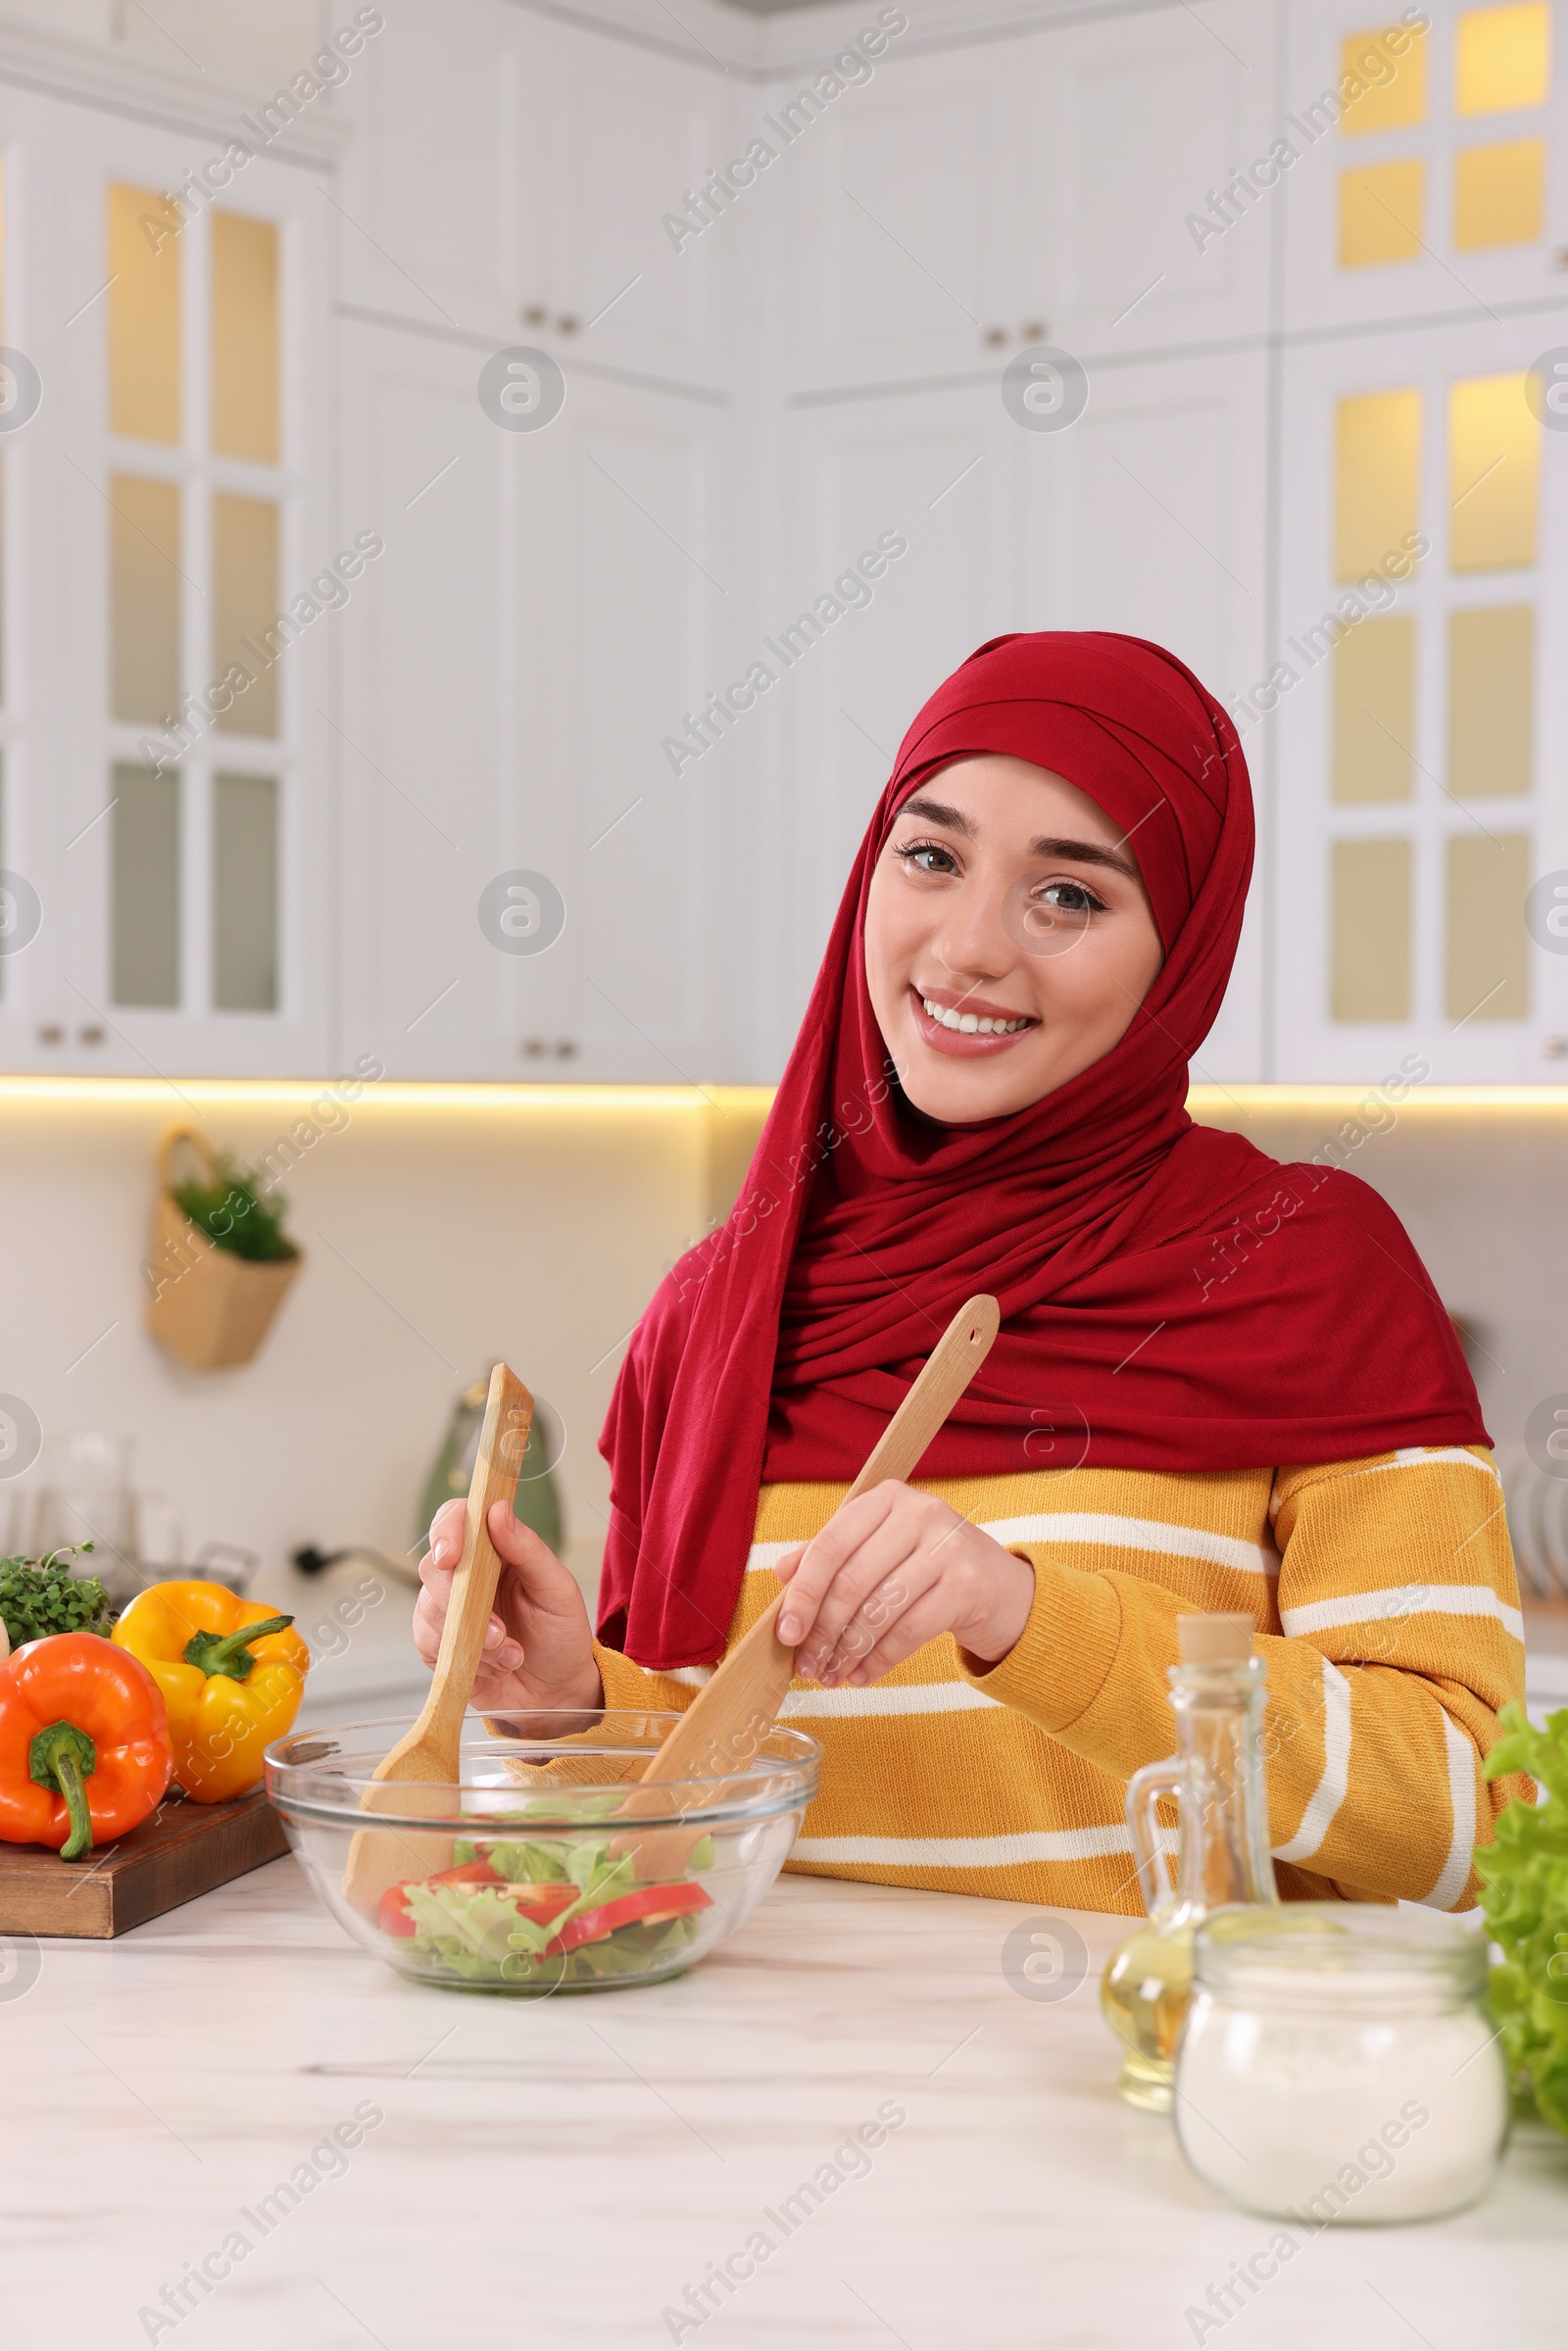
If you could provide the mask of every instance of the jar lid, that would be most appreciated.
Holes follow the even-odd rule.
[[[1462,1919],[1413,1906],[1321,1902],[1224,1906],[1201,1921],[1194,1940],[1194,1969],[1197,1985],[1213,1992],[1277,2006],[1316,2005],[1429,2008],[1477,1999],[1485,1989],[1489,1961],[1487,1935]]]

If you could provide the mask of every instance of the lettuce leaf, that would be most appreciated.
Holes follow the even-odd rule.
[[[1550,1715],[1542,1731],[1530,1724],[1521,1706],[1512,1701],[1499,1712],[1503,1735],[1484,1763],[1487,1779],[1521,1771],[1537,1781],[1541,1801],[1510,1801],[1497,1820],[1494,1842],[1476,1853],[1476,1869],[1483,1883],[1481,1903],[1490,1932],[1504,1957],[1493,1968],[1489,1997],[1518,2093],[1557,2130],[1568,2136],[1568,1708]]]

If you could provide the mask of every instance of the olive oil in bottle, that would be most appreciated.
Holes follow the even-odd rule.
[[[1178,1755],[1139,1771],[1128,1786],[1127,1816],[1148,1916],[1113,1955],[1102,1982],[1102,2012],[1126,2050],[1118,2087],[1126,2101],[1149,2112],[1170,2112],[1177,2046],[1191,1997],[1193,1936],[1201,1918],[1221,1904],[1278,1901],[1268,1844],[1266,1792],[1259,1739],[1267,1688],[1262,1660],[1251,1654],[1252,1618],[1244,1614],[1186,1615],[1177,1619],[1181,1662],[1168,1670],[1178,1733]],[[1172,1797],[1178,1808],[1178,1865],[1172,1879],[1155,1807]]]

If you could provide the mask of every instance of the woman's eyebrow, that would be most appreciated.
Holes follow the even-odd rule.
[[[917,816],[950,829],[972,841],[976,838],[973,829],[962,811],[952,806],[921,795],[914,795],[898,810],[899,816]]]
[[[1111,846],[1060,836],[1038,837],[1029,844],[1029,855],[1042,859],[1061,858],[1112,869],[1135,881],[1140,876],[1134,858]],[[978,836],[963,810],[919,793],[908,800],[899,811],[899,817],[913,816],[940,825],[973,842]]]
[[[1138,867],[1132,857],[1118,850],[1102,844],[1062,837],[1040,837],[1030,843],[1030,855],[1044,859],[1064,858],[1077,862],[1112,868],[1130,879],[1139,879]]]

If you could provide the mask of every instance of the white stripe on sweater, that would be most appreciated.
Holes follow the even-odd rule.
[[[1206,1531],[1110,1513],[1062,1511],[974,1522],[1003,1546],[1020,1543],[1072,1543],[1188,1557],[1244,1572],[1277,1576],[1280,1560],[1275,1548]],[[783,1556],[802,1546],[803,1538],[790,1543],[754,1543],[747,1561],[747,1574],[772,1572]]]
[[[1436,1884],[1422,1901],[1424,1906],[1450,1912],[1463,1893],[1471,1869],[1475,1836],[1476,1792],[1475,1751],[1470,1741],[1446,1711],[1443,1715],[1452,1820],[1452,1836],[1448,1853]]]
[[[1274,1848],[1275,1859],[1301,1864],[1317,1853],[1348,1792],[1351,1744],[1351,1685],[1327,1656],[1323,1658],[1323,1702],[1324,1765],[1320,1780],[1308,1801],[1296,1835],[1286,1843]]]
[[[1193,1558],[1238,1571],[1274,1576],[1279,1572],[1279,1554],[1270,1546],[1193,1528],[1109,1513],[1060,1512],[1032,1514],[1002,1520],[977,1522],[994,1540],[1005,1545],[1021,1543],[1077,1543]]]
[[[919,1715],[1000,1706],[1002,1702],[965,1682],[943,1681],[917,1685],[850,1687],[794,1690],[787,1694],[779,1711],[783,1717]]]
[[[1051,1832],[1023,1832],[984,1837],[908,1838],[861,1836],[797,1838],[791,1852],[791,1860],[830,1864],[963,1870],[1015,1867],[1033,1862],[1071,1862],[1131,1853],[1131,1841],[1126,1826],[1104,1825]],[[1174,1829],[1160,1834],[1167,1850],[1173,1849],[1177,1834]]]
[[[1522,1611],[1502,1601],[1489,1586],[1412,1585],[1348,1594],[1281,1609],[1282,1631],[1291,1638],[1350,1624],[1396,1621],[1403,1623],[1416,1614],[1432,1613],[1494,1618],[1517,1641],[1525,1640]]]

